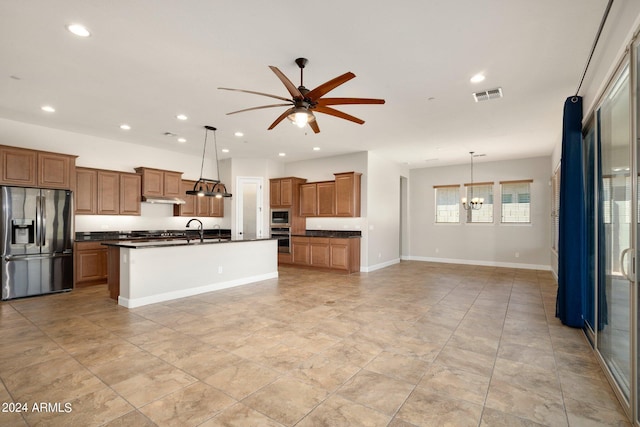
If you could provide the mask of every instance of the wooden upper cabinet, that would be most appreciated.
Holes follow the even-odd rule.
[[[74,192],[75,202],[75,213],[83,215],[93,215],[97,214],[97,171],[94,169],[80,168],[76,168],[76,191]]]
[[[192,217],[196,215],[196,199],[199,197],[192,195],[187,195],[186,192],[192,190],[195,184],[195,181],[185,180],[181,180],[181,194],[180,198],[185,199],[185,204],[180,204],[174,205],[174,216],[188,216]]]
[[[184,198],[185,194],[181,190],[182,173],[178,172],[164,171],[163,177],[164,181],[163,186],[164,196],[171,197],[175,197]]]
[[[97,214],[116,215],[120,215],[120,196],[119,173],[110,171],[98,170],[97,173],[97,185],[98,189]]]
[[[196,198],[196,216],[209,216],[210,212],[210,197],[205,196],[199,197],[201,196],[195,196]]]
[[[210,200],[209,212],[209,216],[214,217],[224,217],[224,198],[211,197]]]
[[[331,181],[325,182],[317,182],[317,216],[321,216],[332,217],[336,216],[335,189],[335,182]]]
[[[348,172],[344,173],[335,173],[335,210],[336,208],[335,216],[342,217],[359,217],[361,213],[361,173],[353,172]]]
[[[41,152],[37,152],[38,172],[38,186],[41,187],[61,189],[67,189],[71,188],[71,176],[72,172],[75,167],[75,157],[61,154]]]
[[[270,205],[273,209],[273,207],[280,207],[282,203],[281,202],[281,179],[270,179]]]
[[[3,184],[27,186],[37,186],[37,175],[36,171],[37,163],[37,152],[35,151],[11,147],[2,146],[0,149],[0,155],[2,171],[1,179]]]
[[[122,215],[141,215],[141,176],[133,173],[119,173],[119,213]]]
[[[75,166],[75,156],[32,150],[7,146],[0,146],[0,184],[22,186],[64,189],[72,189],[72,179]]]
[[[287,177],[285,178],[280,178],[270,179],[270,204],[271,208],[298,208],[299,185],[306,183],[305,179],[294,177]]]
[[[317,183],[307,183],[300,185],[300,216],[317,216]]]
[[[139,167],[134,170],[142,176],[142,196],[153,197],[178,197],[182,198],[185,196],[181,191],[181,180],[182,172],[176,172],[150,168],[143,167]]]

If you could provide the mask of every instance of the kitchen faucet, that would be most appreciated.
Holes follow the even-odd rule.
[[[218,239],[222,238],[221,237],[221,228],[219,224],[214,224],[213,227],[213,229],[217,229],[218,231]]]
[[[190,219],[186,225],[187,229],[188,227],[189,229],[191,222],[195,221],[199,224],[198,229],[200,240],[201,244],[204,240],[204,234],[203,225],[201,221],[199,219],[193,218],[194,219]]]

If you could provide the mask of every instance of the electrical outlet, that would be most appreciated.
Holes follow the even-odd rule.
[[[218,274],[222,274],[223,272],[223,268],[222,266],[218,266]]]
[[[435,248],[435,253],[439,253],[439,248]]]
[[[519,252],[515,252],[515,258],[519,258]]]

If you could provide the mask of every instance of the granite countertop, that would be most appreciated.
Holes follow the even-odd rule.
[[[361,231],[330,230],[306,230],[304,234],[292,234],[292,236],[311,237],[317,237],[340,238],[361,238]]]
[[[75,233],[75,241],[79,242],[98,241],[96,242],[107,241],[138,241],[165,240],[180,239],[185,240],[186,235],[191,239],[199,239],[198,231],[194,229],[188,230],[156,230],[134,231],[119,231],[97,232],[79,232]],[[204,229],[204,237],[208,239],[220,237],[227,238],[231,237],[231,229]],[[149,234],[155,234],[151,237]]]
[[[116,247],[134,249],[169,247],[184,246],[195,246],[213,244],[218,244],[244,242],[271,240],[276,240],[275,238],[244,235],[245,236],[232,236],[220,238],[205,237],[204,241],[201,243],[199,237],[188,239],[182,238],[146,240],[121,240],[103,241],[102,245]]]

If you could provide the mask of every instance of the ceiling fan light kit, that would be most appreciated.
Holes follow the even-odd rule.
[[[303,80],[303,70],[308,62],[307,58],[298,58],[294,61],[300,69],[300,86],[296,87],[276,66],[269,66],[287,89],[292,98],[247,90],[218,87],[218,89],[248,93],[278,99],[287,103],[267,105],[249,108],[231,112],[226,115],[254,110],[285,106],[291,107],[283,113],[269,126],[268,130],[272,129],[283,120],[287,118],[301,128],[308,124],[316,134],[320,132],[314,112],[322,113],[360,124],[365,122],[358,118],[333,108],[329,106],[336,105],[359,104],[385,104],[385,99],[361,98],[323,98],[324,95],[339,86],[354,78],[355,74],[348,72],[326,82],[311,90],[305,88]]]

